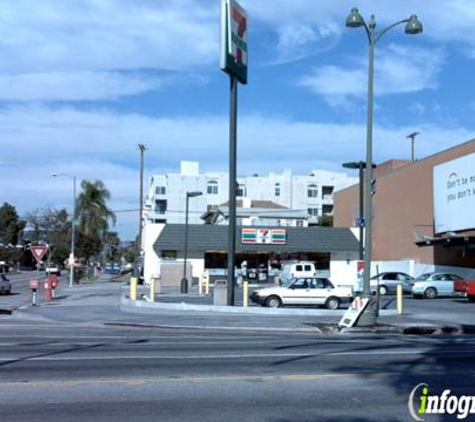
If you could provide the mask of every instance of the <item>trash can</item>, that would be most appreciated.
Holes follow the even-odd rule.
[[[227,305],[227,281],[225,280],[216,280],[215,282],[213,294],[213,303],[214,305],[223,306]]]

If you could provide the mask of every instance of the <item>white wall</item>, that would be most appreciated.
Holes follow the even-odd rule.
[[[159,265],[160,261],[153,248],[153,246],[158,237],[165,226],[165,224],[158,224],[147,222],[144,226],[143,235],[144,264],[144,282],[148,284],[151,282],[151,277],[154,275],[159,273]]]
[[[331,254],[330,267],[330,280],[334,283],[340,285],[353,287],[357,280],[357,272],[358,252],[352,252],[350,253],[335,253]]]

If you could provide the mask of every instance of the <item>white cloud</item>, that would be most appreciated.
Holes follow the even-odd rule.
[[[426,89],[435,89],[438,85],[437,79],[442,67],[444,55],[440,50],[428,49],[391,44],[385,48],[383,52],[375,54],[375,70],[374,95],[381,95],[417,92]],[[365,61],[358,61],[354,66],[349,65],[345,67],[337,66],[326,66],[314,69],[312,73],[302,77],[298,80],[297,85],[308,88],[313,92],[324,96],[330,104],[338,104],[349,97],[364,97],[367,92],[368,69]]]
[[[152,169],[159,171],[177,171],[180,160],[199,160],[203,171],[228,171],[228,116],[177,117],[172,119],[154,118],[134,114],[120,115],[106,111],[82,112],[69,108],[57,109],[16,107],[0,111],[0,132],[2,136],[2,154],[0,158],[2,199],[16,205],[23,212],[48,205],[69,207],[72,184],[66,179],[51,179],[52,172],[75,174],[79,180],[98,178],[104,180],[112,195],[112,209],[134,209],[137,202],[139,156],[137,142],[146,143],[145,164],[147,177]],[[243,116],[239,119],[238,140],[238,174],[277,172],[288,167],[298,174],[304,174],[315,168],[340,171],[342,162],[361,159],[364,155],[365,124],[312,123],[265,116]],[[459,127],[454,129],[421,123],[416,129],[421,132],[417,145],[417,156],[423,157],[473,138],[473,131]],[[409,158],[411,148],[405,137],[414,127],[383,127],[376,125],[374,129],[374,154],[376,163],[392,158]],[[126,213],[121,218],[120,232],[131,233],[135,228],[135,220]]]
[[[81,0],[71,2],[20,0],[13,2],[2,2],[0,9],[2,24],[0,28],[0,72],[18,74],[27,73],[151,68],[173,70],[208,64],[217,60],[219,37],[219,3],[197,2],[190,0],[173,0],[157,2],[146,0],[109,0],[105,1]]]
[[[172,80],[167,78],[127,72],[126,74],[117,72],[92,72],[84,71],[63,73],[57,72],[29,74],[24,74],[12,76],[0,75],[0,99],[12,101],[64,100],[72,100],[76,101],[89,100],[115,99],[122,96],[140,94],[145,92],[159,89],[166,83]]]
[[[305,58],[330,49],[338,43],[340,30],[332,24],[315,27],[310,25],[290,23],[281,26],[277,28],[278,42],[276,47],[272,49],[271,53],[273,58],[270,62],[272,64],[280,64],[292,62],[300,59]]]

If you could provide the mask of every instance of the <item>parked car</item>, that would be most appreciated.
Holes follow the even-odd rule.
[[[370,284],[372,289],[376,290],[376,286],[379,285],[379,292],[381,295],[385,295],[389,293],[395,293],[397,289],[397,286],[401,284],[403,287],[408,285],[412,285],[412,281],[414,278],[407,274],[402,272],[384,272],[371,277]]]
[[[121,268],[120,264],[116,263],[107,263],[104,269],[105,273],[110,274],[120,274],[121,270]]]
[[[470,302],[475,303],[475,280],[461,280],[457,281],[454,281],[454,291],[463,294],[461,295],[467,297]]]
[[[415,297],[432,299],[443,296],[452,296],[456,295],[454,288],[454,281],[460,281],[464,279],[457,274],[442,272],[432,272],[428,273],[425,273],[415,279],[411,291],[412,295]]]
[[[0,294],[11,294],[11,288],[12,288],[10,280],[2,273],[0,275]]]
[[[55,275],[59,277],[61,275],[61,271],[59,266],[55,264],[50,264],[50,265],[45,267],[45,271],[47,275]]]
[[[261,289],[254,291],[249,298],[254,302],[263,306],[272,307],[278,307],[288,305],[323,305],[330,309],[337,309],[342,302],[350,302],[354,296],[351,287],[344,287],[334,286],[330,280],[326,278],[308,277],[304,278],[294,278],[288,285]]]

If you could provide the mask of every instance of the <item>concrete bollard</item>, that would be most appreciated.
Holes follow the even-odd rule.
[[[249,282],[248,280],[244,280],[243,283],[243,307],[248,307],[248,302],[249,286]]]
[[[403,312],[403,291],[402,286],[403,285],[399,284],[397,286],[397,312],[400,316]]]
[[[136,277],[131,277],[130,280],[130,299],[135,301],[136,299],[137,301],[137,290],[138,278]]]

